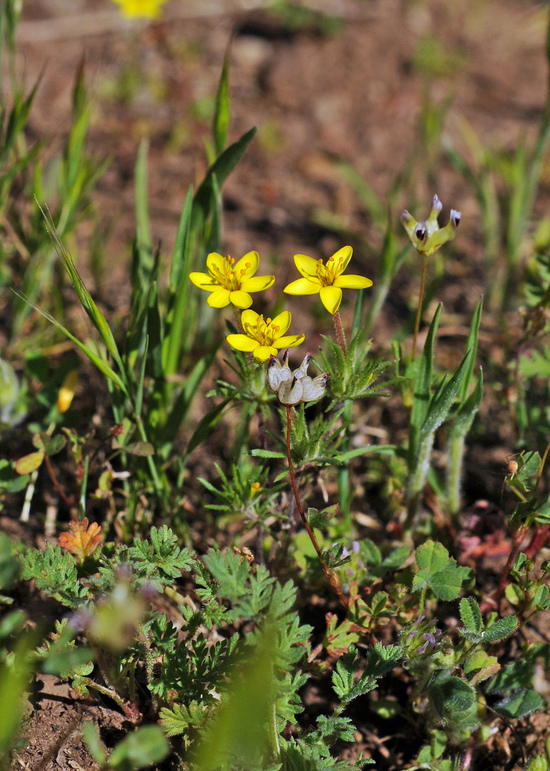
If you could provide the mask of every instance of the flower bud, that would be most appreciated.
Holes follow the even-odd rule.
[[[313,379],[306,374],[311,358],[311,353],[306,354],[300,366],[292,372],[288,365],[288,351],[286,351],[281,362],[274,356],[270,357],[267,368],[267,377],[270,388],[275,392],[280,403],[287,406],[295,406],[302,403],[315,401],[323,396],[329,375],[326,373]]]

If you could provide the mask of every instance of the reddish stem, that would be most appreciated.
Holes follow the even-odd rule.
[[[497,588],[493,596],[484,601],[481,605],[481,611],[485,612],[498,606],[508,584],[510,571],[514,564],[524,538],[527,528],[522,526],[513,536],[514,540],[506,563],[504,568]]]
[[[336,334],[338,344],[343,353],[345,354],[347,350],[347,345],[345,335],[341,318],[339,311],[336,311],[333,315],[334,322]]]
[[[341,588],[341,584],[339,578],[327,565],[323,557],[322,552],[314,532],[310,525],[302,506],[299,494],[291,455],[291,431],[292,407],[287,405],[286,410],[287,420],[286,443],[288,465],[291,484],[293,491],[296,504],[300,517],[320,561],[323,572],[328,582],[346,608],[349,608],[349,601],[343,593]]]
[[[67,496],[60,484],[57,478],[52,465],[48,456],[46,455],[44,459],[47,470],[55,490],[62,499],[67,507],[70,511],[74,510],[76,504],[75,496]]]

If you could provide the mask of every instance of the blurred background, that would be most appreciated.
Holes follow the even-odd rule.
[[[546,11],[542,3],[508,0],[310,0],[273,2],[246,0],[170,0],[155,21],[125,17],[111,0],[25,0],[18,30],[18,65],[30,86],[40,79],[28,130],[46,145],[52,171],[71,119],[71,96],[76,71],[83,61],[93,109],[88,148],[97,160],[111,159],[93,197],[100,226],[109,236],[102,246],[108,253],[108,268],[93,276],[105,300],[118,306],[125,301],[124,278],[129,244],[134,232],[133,175],[139,142],[149,140],[149,186],[154,238],[168,255],[188,185],[201,179],[206,167],[204,141],[209,137],[217,85],[230,40],[231,142],[255,125],[259,130],[245,157],[225,184],[223,250],[238,257],[252,248],[278,269],[282,282],[292,279],[292,255],[298,251],[325,258],[344,242],[354,243],[359,270],[377,280],[377,255],[384,236],[381,220],[388,206],[396,231],[400,209],[407,207],[419,220],[427,216],[432,195],[437,192],[444,205],[443,222],[451,207],[463,212],[460,237],[446,262],[443,294],[446,310],[470,313],[486,280],[479,210],[475,197],[447,156],[449,146],[462,152],[474,166],[480,164],[480,145],[493,149],[503,161],[520,140],[533,141],[543,111],[547,76],[544,47]],[[418,267],[410,266],[395,278],[385,322],[380,319],[372,333],[386,337],[385,325],[406,313],[408,286]],[[87,224],[79,229],[80,266],[86,259]],[[457,291],[451,277],[471,277]],[[299,314],[305,303],[290,299],[289,307]],[[541,208],[547,191],[548,174],[543,172]]]

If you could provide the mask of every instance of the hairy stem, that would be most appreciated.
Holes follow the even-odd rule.
[[[336,334],[338,344],[343,353],[345,354],[347,350],[347,345],[345,335],[341,318],[339,311],[336,311],[333,315],[334,322]]]
[[[341,602],[348,608],[350,603],[347,597],[343,594],[340,581],[338,577],[327,565],[323,557],[322,552],[314,532],[310,525],[301,503],[294,470],[291,453],[291,435],[292,407],[287,404],[286,411],[287,422],[286,433],[286,440],[287,458],[290,478],[297,509],[303,524],[318,557],[324,574],[329,584],[333,588]]]

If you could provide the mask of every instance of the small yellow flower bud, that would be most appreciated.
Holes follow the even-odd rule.
[[[71,370],[65,378],[58,394],[57,405],[58,409],[61,414],[65,413],[69,408],[72,402],[78,380],[78,370]]]

